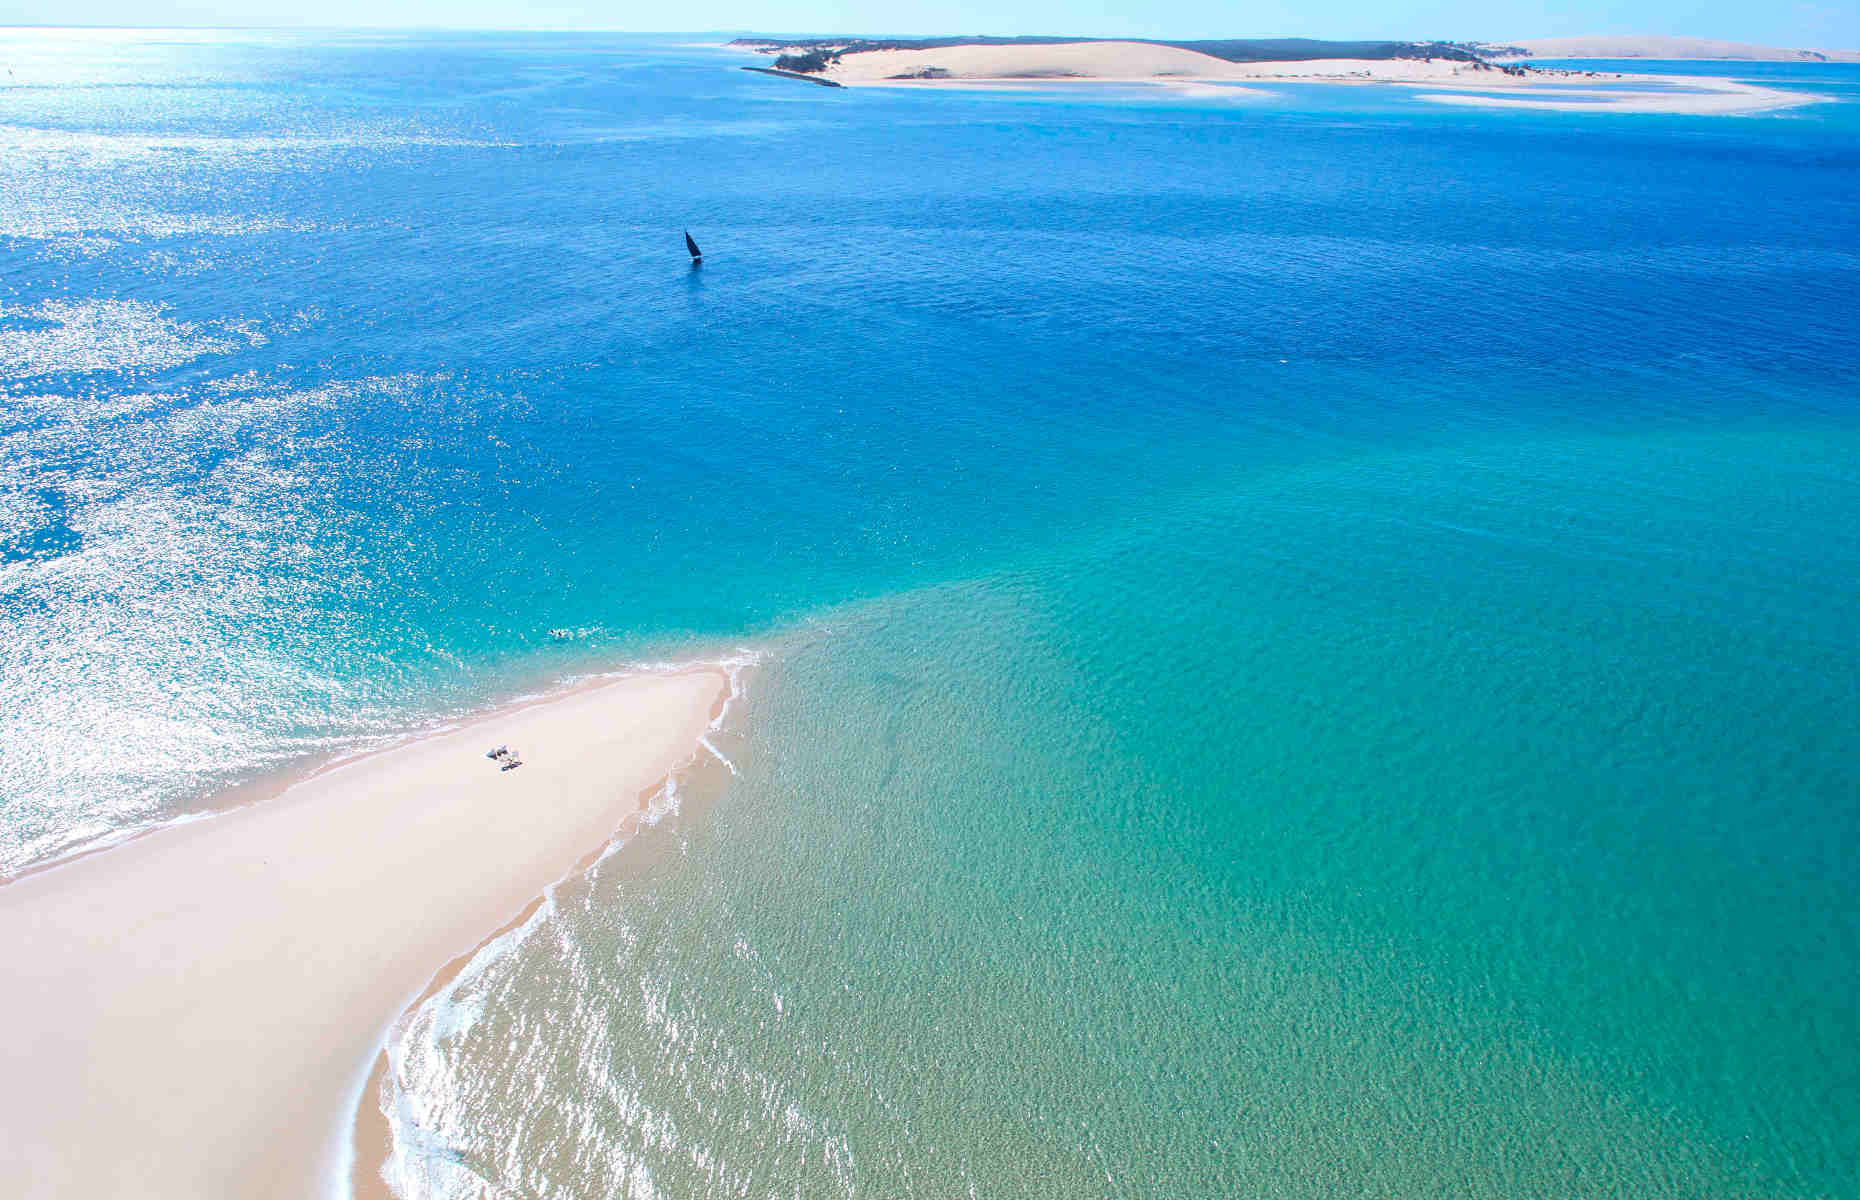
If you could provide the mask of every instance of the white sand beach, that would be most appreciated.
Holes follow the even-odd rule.
[[[659,782],[693,756],[730,695],[725,670],[709,666],[598,683],[322,771],[266,801],[161,831],[0,886],[0,1080],[0,1172],[8,1195],[24,1197],[324,1197],[341,1192],[356,1096],[387,1029],[444,966],[502,926],[626,827]],[[484,753],[498,743],[517,747],[525,765],[506,773]]]
[[[1659,84],[1672,90],[1632,91],[1617,87],[1569,85],[1516,91],[1501,96],[1469,91],[1418,92],[1417,97],[1431,102],[1472,107],[1530,109],[1543,111],[1699,115],[1744,115],[1820,102],[1820,95],[1787,91],[1721,78],[1658,76]],[[1655,77],[1641,77],[1643,82],[1652,83]]]
[[[926,49],[871,50],[845,54],[820,76],[847,87],[1041,87],[1077,83],[1145,84],[1202,94],[1223,93],[1240,99],[1272,83],[1382,84],[1426,89],[1422,97],[1431,101],[1547,110],[1717,114],[1757,112],[1815,102],[1819,97],[1719,78],[1597,74],[1546,69],[1519,75],[1451,58],[1234,63],[1189,49],[1148,43],[1106,41],[1044,44],[979,44]]]

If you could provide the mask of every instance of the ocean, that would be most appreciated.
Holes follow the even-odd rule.
[[[391,1043],[392,1178],[407,1197],[1845,1196],[1860,1163],[1860,66],[1713,67],[1828,100],[1751,118],[1495,112],[1438,106],[1399,88],[1275,87],[1263,95],[835,91],[737,71],[743,57],[688,37],[9,30],[0,35],[0,870],[11,873],[207,810],[217,794],[589,673],[644,661],[755,656],[715,770],[674,815],[575,879],[406,1021]]]

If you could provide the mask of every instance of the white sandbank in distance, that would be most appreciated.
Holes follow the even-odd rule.
[[[1743,115],[1821,102],[1824,96],[1768,88],[1729,79],[1673,76],[1647,77],[1621,76],[1622,80],[1665,83],[1678,90],[1639,92],[1601,87],[1564,86],[1493,96],[1474,92],[1418,92],[1417,98],[1437,103],[1474,107],[1572,112],[1661,113],[1684,115]]]
[[[1623,35],[1547,38],[1485,44],[1481,48],[1503,58],[1505,49],[1522,50],[1537,58],[1689,60],[1819,62],[1860,62],[1860,50],[1794,49],[1698,38],[1651,35]]]
[[[0,1178],[9,1197],[325,1198],[344,1193],[356,1097],[388,1029],[444,966],[497,931],[631,824],[661,781],[695,757],[732,693],[726,668],[708,665],[599,682],[321,771],[269,800],[170,828],[0,885]],[[484,752],[502,742],[520,749],[525,765],[504,773]]]
[[[1234,63],[1185,48],[1138,42],[1107,41],[1041,44],[977,44],[928,49],[871,50],[845,54],[819,75],[848,87],[1046,87],[1078,83],[1155,85],[1204,95],[1223,94],[1240,100],[1257,89],[1244,86],[1280,83],[1379,84],[1424,88],[1423,98],[1453,103],[1579,111],[1719,114],[1756,112],[1817,102],[1820,97],[1721,78],[1661,76],[1597,75],[1548,69],[1521,75],[1450,59],[1330,60]]]

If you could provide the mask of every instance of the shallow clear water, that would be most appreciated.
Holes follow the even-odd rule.
[[[632,38],[8,34],[16,85],[0,92],[0,865],[13,869],[187,810],[218,786],[594,667],[753,643],[767,654],[727,750],[741,776],[602,865],[408,1026],[395,1046],[400,1178],[421,1194],[646,1195],[1840,1195],[1859,1173],[1856,602],[1860,597],[1860,120],[1849,102],[1741,119],[1443,111],[1396,89],[1284,88],[1265,100],[837,92],[742,73],[724,52]],[[1860,83],[1860,71],[1813,66],[1783,80],[1825,96]],[[688,226],[707,252],[694,273],[679,249]]]

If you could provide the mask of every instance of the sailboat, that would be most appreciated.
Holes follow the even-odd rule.
[[[687,248],[691,256],[693,266],[702,265],[702,254],[696,243],[687,230],[684,235]]]

